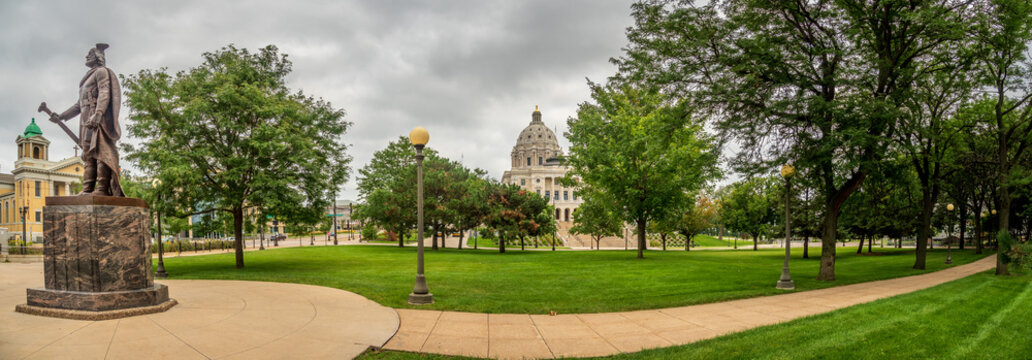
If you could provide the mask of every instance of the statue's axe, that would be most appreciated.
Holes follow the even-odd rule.
[[[80,139],[68,128],[64,122],[60,120],[57,120],[52,122],[54,122],[60,126],[64,132],[68,135],[74,140],[77,145],[82,146]],[[51,111],[47,106],[46,102],[41,102],[37,110],[41,112],[45,113],[53,119],[57,115]]]

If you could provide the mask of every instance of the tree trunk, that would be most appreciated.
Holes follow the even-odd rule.
[[[965,239],[966,223],[967,209],[964,201],[960,201],[959,204],[959,234],[958,238],[959,243],[958,246],[960,250],[965,250]]]
[[[662,250],[665,251],[666,251],[666,242],[667,234],[665,233],[661,233],[660,236],[661,236]]]
[[[822,234],[822,249],[819,272],[816,280],[825,281],[835,281],[834,269],[836,252],[836,237],[838,214],[837,212],[831,212],[826,214]]]
[[[865,237],[862,235],[861,234],[858,248],[856,252],[857,254],[861,254],[864,246],[864,243]]]
[[[983,252],[982,229],[982,222],[979,214],[975,214],[975,229],[976,233],[974,239],[976,246],[976,254],[982,254]]]
[[[595,237],[595,249],[596,251],[600,250],[600,241],[602,237],[603,236],[599,236]]]
[[[646,219],[642,218],[637,220],[638,246],[637,258],[644,258],[644,251],[646,247],[646,224],[647,226]]]
[[[239,269],[244,267],[243,246],[243,240],[242,236],[243,232],[243,223],[244,219],[243,214],[243,205],[232,208],[232,212],[234,224],[234,230],[235,238],[234,242],[235,258],[235,267]]]
[[[460,230],[459,233],[458,249],[461,250],[462,248],[463,243],[464,239],[464,230]]]
[[[868,253],[871,253],[872,251],[873,242],[874,238],[873,235],[869,237],[868,242]]]
[[[398,246],[400,247],[404,247],[404,243],[405,235],[406,235],[404,231],[400,231],[395,233],[398,234]]]
[[[505,253],[505,242],[504,237],[499,234],[499,235],[497,239],[500,253]]]
[[[928,242],[931,236],[931,218],[935,201],[935,194],[933,190],[929,189],[922,190],[922,209],[921,220],[918,238],[916,244],[916,257],[914,267],[912,268],[922,270],[926,268],[926,258]]]
[[[519,235],[521,251],[525,251],[524,235],[522,234]]]
[[[809,237],[808,233],[804,233],[804,248],[803,257],[804,259],[808,258],[808,241]]]
[[[432,250],[438,250],[438,234],[437,229],[435,226],[433,231],[432,238]]]
[[[754,251],[757,251],[758,249],[758,243],[759,235],[753,235],[752,238],[753,238],[754,246]]]
[[[1010,275],[1008,268],[1008,262],[1009,258],[1005,255],[1014,241],[1013,236],[1009,244],[1005,247],[999,244],[999,237],[1001,232],[1005,232],[1010,236],[1009,218],[1010,202],[1011,204],[1010,193],[1008,186],[1008,173],[1000,173],[1001,180],[999,190],[999,208],[997,213],[998,217],[998,228],[997,232],[994,236],[997,242],[997,258],[996,275]],[[1003,167],[1003,171],[1009,171],[1009,167]]]

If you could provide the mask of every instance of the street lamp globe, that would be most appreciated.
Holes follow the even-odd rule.
[[[955,208],[953,204],[951,203],[949,204],[948,204],[946,208],[947,208],[948,211],[954,211],[954,207]]]
[[[429,138],[429,134],[427,130],[423,127],[419,126],[410,131],[409,138],[412,145],[419,147],[425,146],[428,142]]]
[[[991,212],[992,215],[997,215],[997,212],[994,208]]]
[[[782,177],[787,179],[792,177],[795,173],[795,168],[790,164],[786,164],[781,167],[780,173]]]

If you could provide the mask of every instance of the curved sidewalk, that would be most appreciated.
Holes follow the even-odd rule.
[[[240,281],[174,280],[158,281],[169,286],[169,294],[180,303],[166,312],[107,321],[80,321],[28,315],[14,312],[15,304],[26,303],[26,287],[43,287],[42,263],[30,264],[0,264],[0,334],[0,359],[112,359],[123,358],[146,359],[300,359],[351,359],[371,346],[380,347],[398,330],[399,318],[394,310],[347,291],[317,286],[282,283]]]
[[[993,255],[974,262],[927,274],[771,296],[683,307],[625,312],[563,315],[491,314],[401,309],[397,310],[401,318],[401,327],[384,347],[391,350],[510,359],[600,356],[639,351],[643,349],[686,344],[730,333],[791,320],[927,288],[994,268],[997,256]]]

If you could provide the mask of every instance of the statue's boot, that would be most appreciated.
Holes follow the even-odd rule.
[[[98,161],[97,167],[96,188],[93,195],[107,196],[111,196],[109,188],[111,171],[109,167]]]
[[[82,190],[79,195],[90,195],[94,192],[97,173],[97,169],[95,165],[91,164],[85,167],[84,172],[84,181]]]

